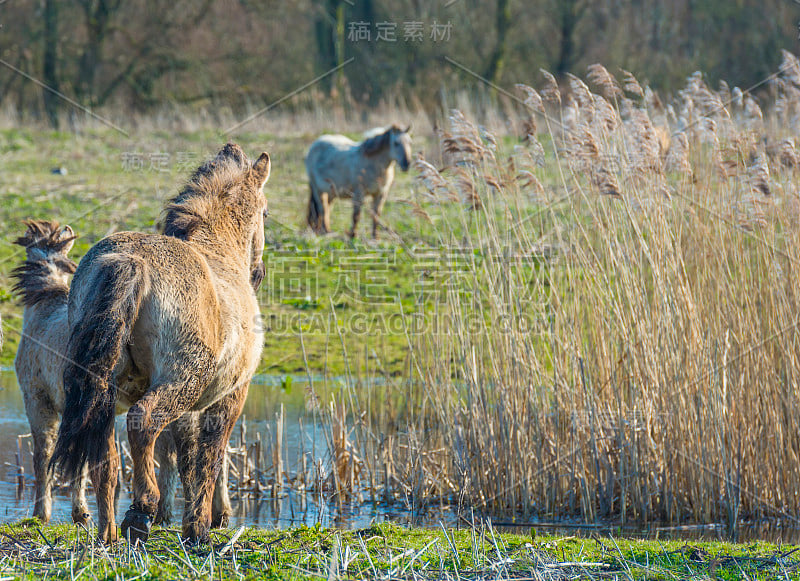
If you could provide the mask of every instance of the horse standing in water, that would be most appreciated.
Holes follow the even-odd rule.
[[[31,220],[24,222],[28,229],[14,242],[26,249],[26,260],[11,272],[17,281],[13,289],[21,295],[24,306],[22,332],[14,363],[16,375],[23,398],[33,440],[33,460],[35,480],[34,516],[46,523],[51,519],[53,474],[47,469],[56,440],[60,418],[64,410],[63,370],[67,362],[65,355],[69,339],[69,331],[67,305],[70,279],[77,266],[68,255],[77,236],[69,225],[61,226],[55,221]],[[159,437],[155,451],[159,465],[158,484],[161,497],[155,522],[168,524],[172,517],[172,505],[178,478],[177,457],[171,434],[165,432]],[[85,494],[86,475],[84,470],[77,479],[71,482],[71,516],[74,523],[88,524],[89,512]],[[224,472],[220,471],[214,496],[212,526],[225,524],[231,512]],[[113,511],[113,505],[100,510]]]
[[[178,449],[178,465],[184,487],[185,505],[181,535],[192,542],[207,542],[211,519],[212,494],[233,425],[239,416],[264,343],[254,288],[263,276],[264,222],[267,205],[262,189],[270,173],[270,157],[264,152],[252,165],[238,145],[228,144],[209,162],[200,167],[183,190],[166,207],[164,235],[127,232],[116,233],[98,242],[82,259],[73,278],[68,307],[71,334],[64,377],[66,405],[53,460],[66,476],[75,478],[87,463],[98,498],[113,493],[119,461],[113,437],[115,405],[128,405],[128,435],[133,463],[133,503],[121,525],[121,534],[135,544],[146,541],[160,501],[154,466],[154,445],[159,435],[168,425]],[[112,515],[99,513],[99,537],[107,543],[116,540],[117,532]]]
[[[348,234],[351,238],[355,237],[362,206],[366,196],[373,197],[372,212],[373,222],[372,237],[376,238],[382,210],[394,178],[394,165],[396,161],[404,172],[410,167],[411,147],[410,126],[403,129],[393,124],[390,128],[373,130],[364,141],[357,143],[342,135],[325,135],[316,140],[309,149],[305,161],[310,187],[310,198],[308,208],[308,223],[317,234],[326,234],[330,232],[330,213],[335,198],[352,198],[353,206],[352,227]]]
[[[65,361],[62,354],[68,342],[67,305],[70,278],[78,265],[67,256],[77,236],[69,225],[62,227],[55,221],[33,220],[25,222],[27,230],[14,242],[26,249],[26,260],[11,273],[17,280],[14,288],[21,296],[24,307],[22,333],[14,364],[33,440],[33,463],[35,478],[35,495],[33,515],[46,524],[50,519],[52,504],[52,479],[48,467],[57,435],[60,416],[64,409],[63,372]],[[72,483],[72,521],[88,525],[89,510],[85,495],[85,476],[83,472]]]

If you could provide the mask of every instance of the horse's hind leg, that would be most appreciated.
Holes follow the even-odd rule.
[[[238,388],[199,414],[192,423],[182,422],[175,434],[179,453],[179,466],[184,485],[186,500],[183,521],[183,531],[182,536],[192,542],[207,542],[210,527],[212,523],[212,499],[214,495],[215,484],[223,463],[227,460],[225,452],[232,429],[241,412],[247,392],[247,384]]]
[[[112,429],[107,443],[108,451],[105,460],[89,467],[89,472],[95,491],[98,510],[98,536],[104,543],[111,543],[116,541],[118,537],[115,521],[115,500],[119,471],[119,457],[116,446],[114,432]]]
[[[79,524],[87,525],[90,517],[86,495],[86,486],[88,479],[88,467],[85,466],[77,480],[73,483],[71,493],[71,514],[73,522]]]
[[[133,492],[134,500],[131,507],[126,513],[121,528],[122,535],[134,544],[146,541],[149,536],[150,529],[157,514],[160,497],[155,471],[155,443],[162,430],[181,415],[184,409],[194,404],[199,396],[201,385],[205,385],[207,378],[184,377],[182,382],[160,384],[152,387],[128,412],[128,438],[131,448],[134,474],[133,481]],[[184,374],[188,374],[190,369],[212,369],[211,365],[201,362],[202,354],[197,352],[195,360],[191,363],[187,362]]]
[[[363,196],[353,195],[353,206],[352,227],[349,233],[349,236],[351,239],[356,237],[357,228],[360,217],[363,200]]]
[[[230,518],[232,511],[228,488],[228,468],[227,441],[225,445],[226,451],[216,480],[212,504],[212,513],[211,528],[226,528],[229,524]]]
[[[32,393],[24,392],[24,401],[33,439],[34,455],[33,459],[35,478],[35,489],[34,516],[38,518],[45,523],[50,520],[52,503],[52,477],[48,467],[54,449],[58,428],[58,416],[52,407],[41,405],[41,398]]]
[[[330,220],[334,198],[330,196],[327,192],[323,192],[321,197],[322,199],[323,212],[322,219],[322,229],[323,233],[327,234],[331,232],[330,224]]]
[[[168,526],[172,521],[175,497],[178,479],[177,452],[175,442],[170,427],[163,430],[156,441],[155,454],[159,464],[159,470],[157,478],[159,493],[159,500],[155,523]]]
[[[312,184],[310,184],[310,195],[308,213],[308,222],[314,232],[318,234],[322,233],[324,213],[324,205],[317,188]]]

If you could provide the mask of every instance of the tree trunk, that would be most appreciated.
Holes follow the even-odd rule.
[[[558,8],[559,20],[558,24],[560,31],[559,51],[558,58],[555,68],[556,77],[561,77],[571,69],[574,65],[575,53],[575,37],[576,29],[588,5],[584,4],[582,0],[564,0],[557,3]]]
[[[496,37],[495,47],[492,53],[484,76],[491,82],[496,84],[499,80],[501,75],[507,49],[507,35],[511,21],[511,17],[510,4],[509,0],[497,0],[496,19],[495,23]]]
[[[318,64],[318,72],[323,73],[336,66],[336,54],[335,33],[333,23],[335,19],[335,1],[330,0],[323,5],[319,7],[316,12],[314,26],[316,46],[316,57]]]
[[[317,10],[314,23],[314,32],[316,49],[317,70],[319,74],[323,74],[341,64],[345,29],[343,0],[325,0]],[[337,74],[334,78],[326,77],[321,83],[329,92],[333,87],[338,78]]]
[[[336,9],[336,66],[342,66],[345,60],[345,25],[345,3],[340,1]],[[343,69],[340,69],[337,74],[337,86],[340,97],[344,104],[345,73]]]
[[[45,0],[43,17],[44,21],[43,79],[44,83],[53,91],[59,91],[57,68],[58,36],[58,0]],[[51,91],[43,90],[43,105],[50,124],[56,130],[59,126],[59,110],[60,98]]]
[[[95,89],[94,85],[96,71],[102,61],[103,48],[109,29],[109,23],[112,16],[119,4],[116,0],[84,0],[83,4],[86,21],[87,35],[87,41],[80,59],[76,89],[76,95],[78,99],[86,104],[93,104]]]

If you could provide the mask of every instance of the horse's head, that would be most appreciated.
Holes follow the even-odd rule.
[[[214,240],[225,245],[245,243],[249,258],[250,281],[254,289],[258,288],[264,276],[265,270],[262,257],[265,244],[264,223],[267,213],[267,201],[262,189],[270,175],[270,157],[265,151],[252,165],[242,149],[237,144],[227,143],[214,158],[197,169],[187,185],[168,205],[164,222],[164,234],[190,241]]]
[[[411,148],[410,125],[404,129],[396,125],[392,126],[377,136],[367,139],[364,143],[364,152],[368,155],[373,155],[387,150],[390,159],[396,161],[402,170],[405,171],[409,170],[411,159]]]
[[[66,297],[69,289],[69,277],[76,271],[77,264],[67,256],[73,245],[76,237],[70,225],[61,227],[56,221],[32,220],[25,222],[27,229],[24,235],[17,238],[14,242],[26,249],[26,261],[11,272],[17,280],[13,290],[20,292],[24,305],[33,305],[43,300],[48,300],[55,297]]]
[[[392,137],[390,146],[392,158],[397,162],[403,171],[408,171],[411,160],[411,140],[410,133],[411,126],[409,125],[404,129],[394,126],[390,129]]]
[[[66,257],[74,243],[76,236],[72,228],[68,225],[60,227],[58,222],[41,220],[28,220],[23,223],[28,227],[25,234],[15,240],[15,243],[25,248],[29,260],[42,260],[58,255]]]

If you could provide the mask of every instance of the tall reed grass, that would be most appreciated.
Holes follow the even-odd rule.
[[[664,101],[626,72],[620,81],[599,65],[589,68],[588,84],[573,76],[561,87],[548,74],[543,90],[520,86],[529,116],[523,124],[526,138],[507,156],[495,138],[455,110],[440,137],[443,160],[419,160],[415,212],[435,227],[465,285],[441,286],[436,301],[421,307],[430,326],[420,333],[408,327],[409,377],[380,387],[352,388],[336,402],[337,418],[346,410],[354,425],[349,433],[338,429],[334,460],[362,463],[342,477],[383,482],[387,498],[399,490],[417,506],[446,500],[507,517],[576,517],[587,520],[736,522],[769,517],[800,525],[800,385],[798,279],[800,198],[797,191],[798,157],[792,137],[800,127],[800,63],[786,52],[782,72],[771,84],[767,114],[752,96],[724,85],[713,91],[697,73],[677,95]],[[389,406],[370,406],[378,390]]]

